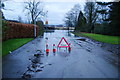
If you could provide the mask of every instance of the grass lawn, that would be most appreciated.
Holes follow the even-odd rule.
[[[19,39],[10,39],[6,41],[3,41],[2,44],[2,56],[4,56],[8,54],[10,52],[8,51],[13,51],[18,48],[25,44],[26,43],[34,39],[32,38],[21,38]]]
[[[80,33],[73,33],[78,36],[83,36],[88,37],[97,41],[103,42],[103,43],[116,44],[120,44],[119,39],[120,41],[120,36],[111,36],[98,34],[88,33],[82,33],[78,32]]]

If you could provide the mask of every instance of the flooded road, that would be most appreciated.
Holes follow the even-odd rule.
[[[4,57],[3,60],[2,67],[3,65],[3,78],[118,78],[118,69],[117,65],[118,63],[117,58],[116,56],[112,56],[112,53],[105,50],[104,50],[95,43],[89,39],[82,37],[78,37],[73,35],[75,34],[70,33],[69,34],[67,30],[57,30],[53,31],[48,31],[44,33],[42,37],[38,37],[34,40],[26,44],[18,49],[14,51],[10,54]],[[67,41],[67,42],[71,44],[71,51],[70,53],[65,49],[64,48],[58,49],[57,48],[57,46],[60,41],[63,36]],[[48,48],[50,51],[47,57],[46,55],[46,44],[48,44]],[[57,53],[53,53],[53,44],[55,44],[57,51],[55,52]],[[46,39],[47,37],[47,41]]]

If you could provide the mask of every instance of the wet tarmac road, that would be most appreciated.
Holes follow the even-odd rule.
[[[116,56],[112,56],[112,53],[102,49],[102,48],[98,46],[93,42],[89,39],[82,37],[76,37],[72,34],[67,32],[67,30],[54,30],[56,31],[52,31],[46,32],[44,33],[43,37],[39,37],[23,46],[20,48],[14,51],[10,54],[4,57],[2,63],[2,74],[3,78],[47,78],[118,78],[118,69],[117,65],[118,63],[117,58]],[[56,53],[54,53],[52,52],[53,46],[53,44],[57,45],[62,37],[65,37],[67,41],[71,44],[72,49],[70,53],[64,49],[58,49]],[[48,56],[46,56],[46,51],[45,53],[46,45],[46,36],[48,39],[48,47],[50,51]]]

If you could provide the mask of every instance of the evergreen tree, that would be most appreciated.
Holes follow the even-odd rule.
[[[103,30],[101,31],[105,31],[101,33],[103,34],[114,35],[120,35],[120,31],[119,27],[120,23],[119,20],[120,22],[120,10],[119,12],[120,8],[120,2],[98,2],[96,3],[102,7],[103,8],[97,11],[97,12],[101,14],[102,16],[102,24]],[[105,7],[108,6],[109,8],[109,9]],[[107,14],[108,16],[109,17],[106,16]]]
[[[80,31],[85,32],[86,19],[83,15],[82,11],[81,10],[78,17],[77,26],[76,25],[75,30],[79,30]]]
[[[109,19],[108,19],[110,22],[109,26],[111,31],[112,36],[113,35],[117,35],[120,36],[120,2],[113,2],[111,6],[109,6],[110,10],[109,13],[110,11]]]
[[[109,8],[106,7],[108,6],[112,3],[110,2],[97,2],[97,3],[100,7],[98,11],[97,9],[97,13],[98,13],[102,15],[102,20],[101,18],[102,22],[101,20],[102,23],[106,23],[108,20],[107,16],[109,15]]]

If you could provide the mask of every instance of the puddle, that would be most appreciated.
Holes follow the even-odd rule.
[[[33,55],[37,58],[40,58],[40,54],[35,54]]]
[[[77,39],[77,40],[86,41],[86,39],[82,38],[81,39]]]
[[[29,52],[31,51],[26,51]]]
[[[91,50],[87,49],[85,49],[89,52],[91,52]]]
[[[42,51],[40,50],[36,50],[36,52],[42,53]]]
[[[108,63],[118,66],[119,65],[119,61],[111,58],[106,57],[105,59],[109,62]]]
[[[53,64],[49,64],[47,65],[51,65]]]
[[[91,62],[89,59],[88,62]]]
[[[44,66],[43,66],[39,68],[44,68]]]
[[[67,52],[60,51],[58,52],[61,57],[66,57],[70,55],[70,53],[66,51]]]
[[[32,77],[31,74],[25,74],[27,73],[23,74],[22,78],[24,79],[28,79]]]
[[[39,63],[42,64],[44,63]]]
[[[38,70],[35,72],[39,72],[43,70]]]

